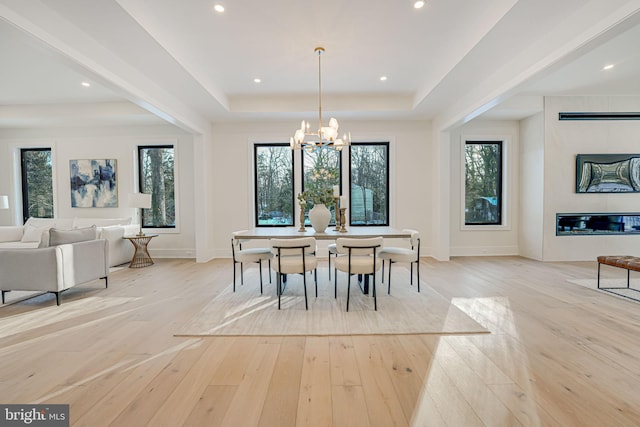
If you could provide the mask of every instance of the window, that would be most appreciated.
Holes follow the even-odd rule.
[[[303,169],[302,190],[305,191],[317,189],[331,189],[336,185],[341,187],[341,151],[326,148],[322,149],[317,149],[312,152],[301,150]],[[332,215],[330,225],[335,225],[335,205],[332,204],[328,207]],[[307,217],[304,224],[310,224]],[[312,209],[312,206],[307,207]]]
[[[23,221],[26,222],[29,217],[44,218],[54,218],[53,201],[52,156],[51,158],[51,148],[29,148],[20,150],[21,160],[22,196],[23,212]]]
[[[139,178],[139,192],[152,195],[151,209],[143,209],[141,227],[152,228],[175,228],[176,224],[174,161],[174,145],[159,145],[155,146],[138,146]]]
[[[465,204],[464,209],[465,225],[502,225],[502,170],[503,158],[502,141],[465,141]]]
[[[370,225],[375,226],[389,226],[389,142],[379,143],[353,143],[350,147],[350,224],[362,226]]]
[[[256,226],[293,226],[294,222],[293,154],[289,144],[273,143],[275,144],[255,144],[254,148],[255,208]]]

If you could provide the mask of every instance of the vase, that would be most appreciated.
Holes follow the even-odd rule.
[[[323,204],[315,204],[313,208],[309,212],[309,219],[312,226],[317,233],[323,233],[327,227],[331,219],[331,213],[327,207]]]

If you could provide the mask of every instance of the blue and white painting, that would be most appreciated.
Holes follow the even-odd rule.
[[[106,159],[104,160],[70,160],[70,170],[71,206],[80,208],[84,207],[89,208],[118,207],[117,198],[116,159]]]

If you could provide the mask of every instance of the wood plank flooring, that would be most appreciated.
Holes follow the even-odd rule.
[[[176,338],[173,334],[232,280],[231,261],[220,259],[202,265],[189,260],[158,260],[154,266],[142,269],[122,269],[111,274],[107,290],[100,281],[62,294],[63,305],[56,308],[54,296],[44,296],[0,307],[0,403],[70,403],[71,425],[76,426],[521,426],[640,426],[640,305],[569,283],[566,279],[595,278],[596,262],[543,263],[516,257],[464,257],[442,263],[426,258],[421,261],[421,279],[489,330],[491,334],[446,336],[428,335]],[[273,292],[273,285],[266,285],[266,292]]]

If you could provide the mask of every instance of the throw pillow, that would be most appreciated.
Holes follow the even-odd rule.
[[[95,226],[70,230],[61,230],[53,228],[49,229],[49,246],[55,246],[65,244],[87,241],[96,239],[96,227]]]
[[[38,227],[31,225],[25,225],[23,234],[20,242],[40,242],[42,235],[50,226]]]

